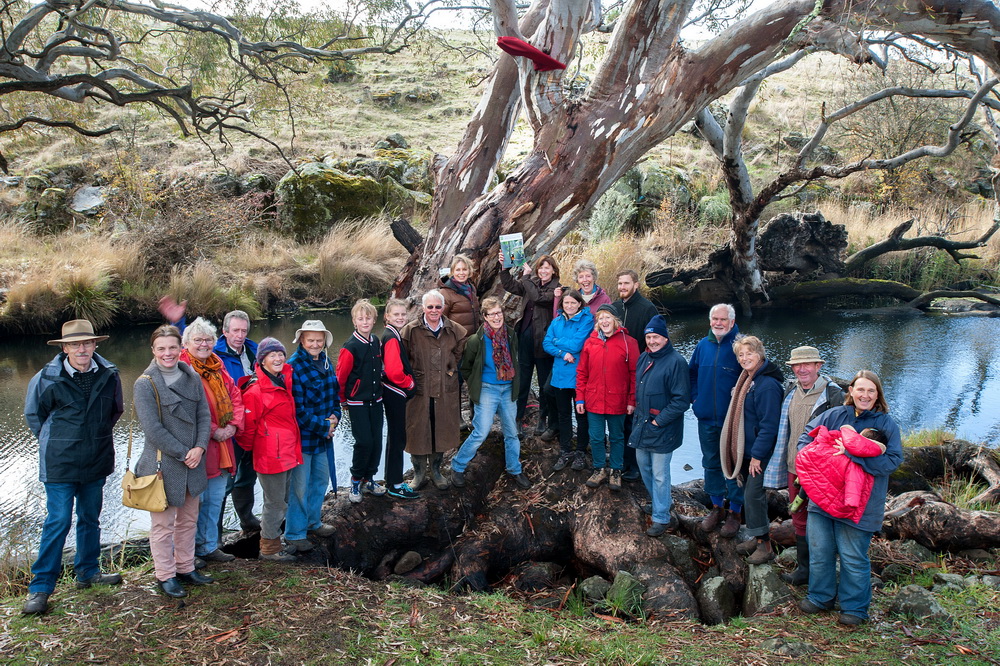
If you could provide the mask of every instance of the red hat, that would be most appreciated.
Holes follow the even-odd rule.
[[[534,64],[535,71],[548,71],[558,69],[565,69],[566,65],[556,60],[547,54],[528,43],[518,38],[505,36],[498,38],[497,44],[500,49],[513,56],[520,56],[530,58]]]

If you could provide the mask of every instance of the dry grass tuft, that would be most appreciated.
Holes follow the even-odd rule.
[[[318,247],[316,263],[317,279],[316,292],[319,297],[326,300],[351,299],[385,293],[390,287],[396,275],[406,261],[406,252],[393,237],[387,220],[375,218],[356,221],[338,225],[330,231]]]
[[[236,285],[228,287],[224,286],[217,270],[211,263],[203,261],[188,269],[176,267],[172,272],[168,293],[179,301],[187,299],[188,303],[188,310],[193,313],[220,319],[228,312],[236,309],[243,310],[254,319],[262,317],[262,309],[256,300]]]

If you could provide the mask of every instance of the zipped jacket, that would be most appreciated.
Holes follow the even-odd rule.
[[[620,327],[605,340],[601,340],[600,331],[594,331],[587,339],[581,352],[577,371],[576,404],[583,403],[588,412],[607,415],[621,415],[627,413],[627,406],[635,406],[635,389],[636,369],[639,353],[636,340],[628,334],[624,327]]]
[[[245,412],[244,429],[237,437],[237,443],[244,449],[252,452],[255,472],[266,474],[277,474],[291,469],[303,463],[300,432],[296,416],[296,410],[292,389],[294,379],[292,367],[286,363],[282,369],[284,388],[275,385],[258,364],[255,374],[255,379],[246,389],[243,396]]]

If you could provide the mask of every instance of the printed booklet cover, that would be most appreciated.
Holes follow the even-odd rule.
[[[503,252],[503,261],[502,265],[504,269],[523,266],[526,262],[524,251],[523,234],[519,233],[508,234],[500,236],[500,245]]]

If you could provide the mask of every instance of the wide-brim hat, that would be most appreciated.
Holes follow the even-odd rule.
[[[818,349],[812,346],[801,346],[792,350],[790,358],[785,364],[792,365],[803,363],[825,363],[820,356]]]
[[[106,340],[110,337],[106,335],[95,335],[92,323],[84,319],[78,319],[65,322],[62,327],[62,338],[51,340],[46,344],[57,346],[68,343],[92,340],[96,342]]]
[[[319,320],[306,320],[296,332],[293,340],[293,344],[299,343],[302,332],[321,332],[325,333],[326,342],[325,346],[330,347],[333,342],[333,333],[327,330],[323,322]]]

